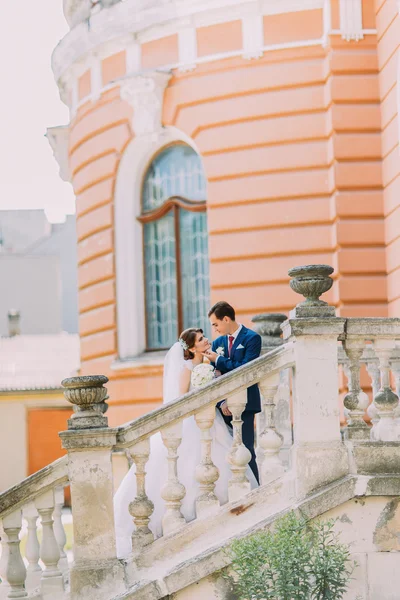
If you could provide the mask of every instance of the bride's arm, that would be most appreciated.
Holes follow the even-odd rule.
[[[191,372],[188,368],[183,368],[180,377],[180,395],[184,395],[185,394],[189,391],[191,378]]]

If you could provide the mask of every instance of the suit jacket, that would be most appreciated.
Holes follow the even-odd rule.
[[[219,337],[213,341],[212,350],[215,351],[221,346],[224,350],[224,356],[220,356],[217,361],[216,368],[223,374],[227,373],[259,357],[261,352],[262,341],[260,335],[243,326],[242,327],[232,346],[231,357],[229,357],[228,350],[228,336],[224,335]],[[259,389],[257,383],[247,389],[247,405],[245,411],[256,413],[261,412],[261,402]]]

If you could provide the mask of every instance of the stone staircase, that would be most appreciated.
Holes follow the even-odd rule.
[[[190,600],[233,599],[228,583],[219,573],[230,566],[227,550],[232,540],[269,527],[277,517],[293,509],[310,519],[337,517],[337,529],[359,563],[346,600],[392,600],[400,595],[400,511],[400,421],[398,391],[400,384],[399,355],[400,319],[349,319],[336,317],[334,309],[318,299],[330,284],[329,271],[318,266],[293,272],[292,287],[307,297],[282,325],[284,342],[251,363],[138,419],[117,428],[107,427],[105,377],[98,376],[64,379],[65,396],[77,409],[60,438],[69,454],[0,495],[0,515],[1,521],[0,598],[22,598],[87,600],[158,599]],[[176,467],[183,419],[193,415],[202,433],[202,460],[196,476],[201,487],[195,520],[182,524],[176,472],[171,468],[165,497],[168,516],[163,536],[155,540],[148,526],[153,507],[146,494],[146,466],[150,451],[150,437],[160,431],[171,461]],[[136,527],[132,537],[132,551],[117,559],[113,510],[113,452],[127,450],[136,466],[138,496],[132,499],[130,511]],[[231,471],[227,503],[220,507],[214,494],[215,480],[207,475],[211,459],[208,431],[213,423],[216,403],[226,397],[233,416],[233,445],[227,458]],[[261,487],[251,490],[246,475],[248,454],[242,450],[241,416],[246,404],[246,389],[258,382],[263,398],[263,411],[257,421],[257,455],[261,477]],[[71,486],[74,539],[72,564],[66,560],[62,517],[63,487]],[[363,420],[369,401],[360,384],[360,372],[367,367],[375,400],[368,409],[373,425],[371,429]],[[348,425],[341,429],[338,409],[344,373],[349,376],[344,401]],[[23,519],[28,523],[28,534],[23,557],[19,540]],[[39,516],[42,528],[40,546],[37,523]]]

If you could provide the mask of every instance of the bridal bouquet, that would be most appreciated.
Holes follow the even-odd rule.
[[[198,365],[193,369],[191,377],[191,383],[194,388],[200,388],[210,382],[214,379],[214,373],[215,369],[211,364],[205,363],[201,363],[203,364]]]

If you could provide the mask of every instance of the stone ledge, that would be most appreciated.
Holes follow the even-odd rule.
[[[320,335],[325,336],[334,336],[338,337],[344,334],[346,322],[346,318],[334,317],[328,317],[324,318],[314,317],[309,317],[307,318],[290,318],[282,324],[282,327],[284,340],[287,340],[294,336],[316,336]]]
[[[357,474],[364,475],[400,475],[400,442],[384,442],[362,441],[346,442],[353,459],[353,463]]]

